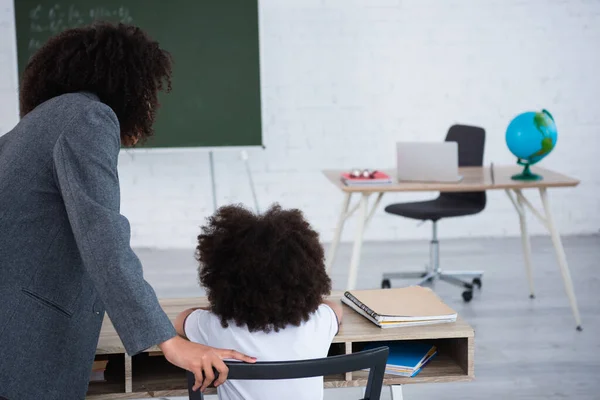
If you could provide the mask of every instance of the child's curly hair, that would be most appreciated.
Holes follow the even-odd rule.
[[[158,91],[165,89],[170,92],[171,84],[172,60],[170,54],[159,47],[158,43],[149,38],[146,33],[137,27],[123,24],[113,25],[106,22],[96,22],[90,25],[66,30],[53,37],[30,58],[23,74],[20,92],[20,115],[23,117],[43,102],[60,95],[80,91],[88,91],[97,95],[99,99],[113,110],[118,118],[121,130],[121,139],[124,144],[131,144],[138,139],[143,141],[153,134],[152,127],[158,105]]]
[[[288,325],[298,326],[314,312],[331,291],[331,281],[325,270],[324,253],[317,234],[304,219],[302,212],[296,209],[285,210],[275,203],[265,214],[257,215],[240,206],[224,206],[213,215],[198,237],[197,258],[200,263],[199,276],[200,282],[206,289],[212,312],[219,316],[223,327],[227,327],[232,320],[239,326],[246,325],[250,331],[278,331]]]

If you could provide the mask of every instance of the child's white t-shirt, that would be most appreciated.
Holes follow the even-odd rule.
[[[276,332],[249,332],[246,326],[239,327],[230,322],[228,328],[223,328],[219,317],[206,310],[196,310],[187,317],[184,328],[187,338],[191,341],[217,348],[232,349],[257,358],[257,361],[281,361],[319,358],[326,357],[332,340],[338,331],[338,322],[335,313],[329,306],[322,303],[308,321],[297,327],[291,325]],[[315,377],[289,380],[228,380],[217,389],[220,400],[263,400],[267,399],[316,400],[323,398],[323,377]]]

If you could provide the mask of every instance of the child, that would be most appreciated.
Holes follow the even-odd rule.
[[[210,305],[207,309],[189,309],[178,315],[175,325],[178,333],[192,341],[218,348],[231,348],[256,357],[258,361],[277,361],[307,359],[326,357],[333,337],[337,334],[342,317],[341,303],[323,300],[331,291],[331,282],[325,270],[323,250],[318,235],[305,220],[300,210],[284,210],[275,204],[264,215],[257,215],[241,207],[231,206],[222,207],[211,218],[198,237],[197,255],[199,262],[199,278],[201,285],[205,287]],[[323,399],[323,377],[302,379],[257,381],[241,380],[228,380],[218,388],[219,399]]]

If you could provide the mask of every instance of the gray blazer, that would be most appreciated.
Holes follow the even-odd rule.
[[[0,137],[0,396],[13,400],[60,400],[81,399],[85,397],[101,324],[106,310],[129,354],[133,355],[175,336],[175,330],[160,306],[153,290],[143,278],[142,266],[130,246],[130,228],[127,219],[120,214],[120,194],[117,166],[120,143],[119,123],[113,110],[89,93],[73,93],[56,97],[42,104],[23,118],[13,130]]]

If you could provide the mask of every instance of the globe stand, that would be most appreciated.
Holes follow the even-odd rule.
[[[516,162],[520,165],[524,166],[524,168],[522,172],[514,175],[510,178],[514,180],[529,181],[538,181],[543,179],[542,175],[535,174],[530,171],[530,164],[523,163],[520,159]]]

